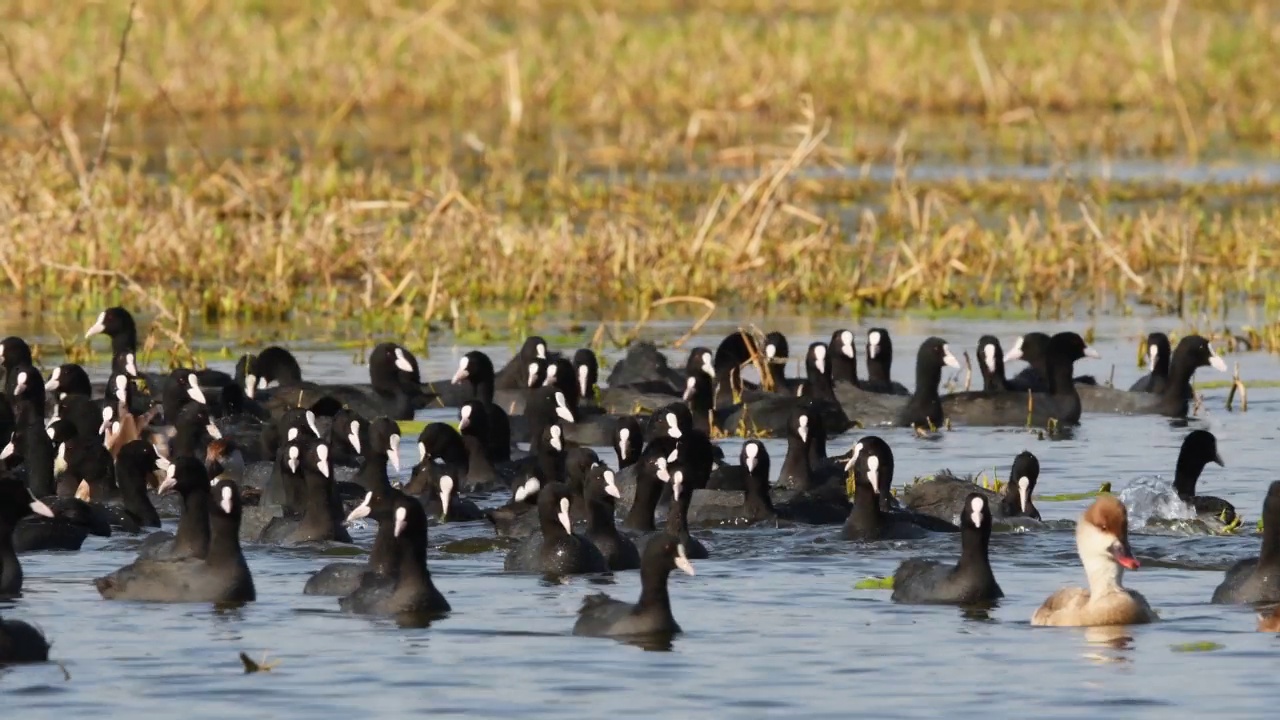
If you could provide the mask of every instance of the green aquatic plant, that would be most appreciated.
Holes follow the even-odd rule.
[[[1037,495],[1036,500],[1046,502],[1066,502],[1083,500],[1097,497],[1100,495],[1111,494],[1111,482],[1103,482],[1098,490],[1078,493],[1064,493],[1049,495]]]
[[[854,590],[892,590],[894,585],[894,579],[891,575],[887,577],[875,577],[865,578],[855,583]]]
[[[1178,653],[1209,652],[1225,649],[1226,645],[1213,641],[1198,641],[1175,644],[1171,646],[1171,650]]]

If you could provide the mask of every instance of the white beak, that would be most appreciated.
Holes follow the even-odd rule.
[[[943,344],[943,360],[944,364],[955,369],[960,369],[960,364],[956,357],[951,352],[947,344]]]
[[[1083,352],[1084,356],[1089,358],[1096,359],[1100,359],[1101,357],[1100,353],[1096,350],[1091,347],[1086,346]]]
[[[1225,362],[1213,349],[1211,345],[1207,345],[1210,354],[1209,363],[1213,368],[1221,372],[1229,372]]]
[[[367,517],[371,511],[371,504],[373,497],[373,492],[368,492],[362,504],[353,509],[346,519],[349,522]]]
[[[413,366],[408,360],[403,349],[399,348],[395,348],[395,366],[400,370],[407,373],[413,373]]]
[[[683,543],[677,546],[677,556],[675,562],[676,567],[688,575],[692,576],[696,575],[694,567],[688,558]]]
[[[389,461],[391,465],[396,472],[400,471],[401,467],[399,447],[400,443],[400,435],[392,434],[389,439],[389,447],[387,451]]]
[[[441,514],[442,517],[447,517],[449,509],[451,494],[455,483],[451,477],[446,475],[441,477],[439,484],[439,496],[441,500],[442,509]]]
[[[1004,360],[1006,363],[1012,361],[1021,359],[1023,356],[1023,338],[1019,337],[1015,342],[1014,346],[1006,353]]]
[[[105,331],[105,312],[101,312],[94,324],[87,330],[84,337],[88,339]]]
[[[404,507],[396,508],[395,515],[395,521],[393,533],[393,536],[397,538],[402,534],[407,526],[407,511]]]
[[[560,511],[556,516],[567,533],[572,533],[572,528],[569,513],[569,508],[570,502],[568,498],[562,498],[560,502]]]

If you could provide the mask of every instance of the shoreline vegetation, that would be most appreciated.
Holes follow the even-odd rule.
[[[1178,3],[1068,1],[842,2],[835,0],[442,1],[429,7],[384,0],[345,4],[240,0],[77,4],[17,0],[0,11],[5,65],[0,100],[7,126],[0,144],[0,284],[26,313],[81,313],[118,302],[152,313],[178,336],[188,315],[208,320],[352,317],[380,332],[430,326],[460,334],[484,329],[497,308],[514,331],[548,312],[632,322],[685,305],[695,318],[725,306],[755,309],[801,305],[821,315],[916,311],[963,314],[999,308],[1053,318],[1088,312],[1154,311],[1205,324],[1244,304],[1273,319],[1280,308],[1280,216],[1272,184],[1246,176],[1230,182],[1116,181],[1104,173],[1076,174],[1078,164],[1211,166],[1225,158],[1277,167],[1280,12],[1264,2]],[[952,168],[1038,167],[1044,176],[1023,180],[920,172],[941,164]],[[1280,349],[1280,325],[1247,330],[1257,348]]]

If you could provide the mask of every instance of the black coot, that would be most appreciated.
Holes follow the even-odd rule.
[[[969,479],[959,478],[947,471],[942,472],[927,480],[920,481],[906,487],[903,496],[903,505],[911,510],[945,520],[950,521],[964,513],[968,496],[975,493],[987,499],[990,513],[997,518],[1027,517],[1037,520],[1042,518],[1034,504],[1033,493],[1037,483],[1040,470],[1038,459],[1031,452],[1023,451],[1015,457],[1006,486],[1002,495],[978,486]]]
[[[1226,604],[1248,604],[1280,602],[1280,480],[1269,485],[1262,512],[1263,534],[1260,556],[1241,560],[1228,569],[1223,580],[1213,593],[1212,602]]]
[[[905,603],[921,603],[970,605],[995,601],[1003,596],[990,565],[988,553],[992,525],[988,499],[975,492],[964,499],[964,510],[961,514],[961,556],[954,566],[939,561],[914,558],[903,562],[894,573],[892,600]]]
[[[641,566],[641,594],[638,602],[634,604],[616,600],[602,593],[585,597],[573,630],[575,635],[603,637],[671,636],[682,631],[673,616],[668,591],[669,575],[674,568],[693,576],[695,571],[684,547],[676,537],[661,536],[646,547]]]

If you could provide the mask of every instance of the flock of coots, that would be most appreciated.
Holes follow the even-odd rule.
[[[958,561],[908,560],[895,573],[892,598],[903,603],[982,604],[1004,595],[987,557],[994,520],[1032,530],[1041,524],[1034,497],[1041,465],[1030,451],[1016,455],[1004,486],[992,490],[946,472],[894,492],[894,452],[880,436],[864,434],[841,456],[827,453],[828,438],[856,427],[909,426],[921,434],[964,425],[1000,425],[1067,430],[1089,412],[1186,416],[1193,398],[1191,378],[1198,367],[1227,368],[1205,338],[1149,336],[1149,374],[1125,391],[1074,374],[1076,361],[1099,357],[1076,332],[1026,333],[1005,352],[996,337],[980,337],[975,352],[982,389],[942,394],[942,369],[962,367],[947,340],[929,337],[916,352],[914,390],[892,380],[893,345],[887,329],[867,330],[861,376],[853,331],[843,330],[805,350],[801,377],[786,375],[790,350],[783,334],[732,333],[716,348],[691,349],[681,369],[650,343],[634,343],[601,385],[599,358],[589,349],[560,355],[535,336],[501,369],[483,352],[466,352],[452,377],[423,382],[414,354],[394,343],[378,344],[368,358],[369,383],[327,384],[308,381],[292,352],[276,346],[240,358],[232,373],[184,368],[156,375],[138,367],[138,331],[131,314],[118,306],[102,313],[87,333],[112,339],[111,374],[99,386],[79,364],[37,370],[28,344],[15,336],[0,341],[5,394],[0,399],[0,554],[0,598],[21,595],[21,553],[78,550],[88,536],[138,535],[138,559],[93,583],[104,599],[165,602],[244,603],[257,596],[242,544],[313,546],[351,542],[348,526],[364,518],[378,526],[366,561],[319,566],[300,591],[333,597],[344,611],[426,621],[451,610],[427,568],[428,526],[434,522],[483,522],[508,543],[506,571],[557,576],[639,570],[643,591],[635,604],[596,594],[585,598],[572,631],[585,635],[624,637],[668,636],[679,631],[666,586],[673,569],[694,575],[692,561],[713,556],[704,527],[723,532],[759,524],[830,525],[846,541],[868,543],[958,533]],[[1125,504],[1103,493],[1076,524],[1077,547],[1090,587],[1058,591],[1033,615],[1033,625],[1112,625],[1156,620],[1144,597],[1123,587],[1122,572],[1139,566],[1130,548]],[[1280,603],[1280,516],[1279,482],[1267,494],[1262,555],[1234,566],[1212,597],[1216,603]],[[1204,465],[1221,460],[1213,434],[1193,429],[1184,440],[1171,490],[1190,512],[1210,522],[1230,523],[1236,512],[1226,501],[1195,493]],[[47,660],[44,635],[18,620],[0,620],[0,663]],[[457,423],[428,422],[417,437],[419,463],[401,475],[401,422],[430,407],[457,407]],[[760,440],[746,440],[735,464],[712,439],[728,435],[785,437],[786,454],[777,464]],[[161,517],[179,517],[175,531],[160,531]],[[613,448],[612,465],[593,448]],[[1026,363],[1010,378],[1005,363]]]

